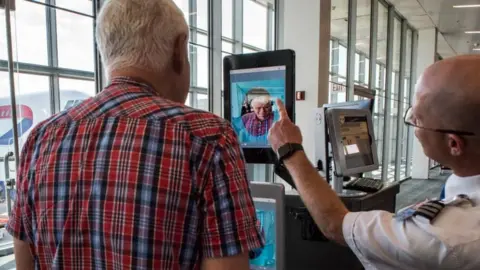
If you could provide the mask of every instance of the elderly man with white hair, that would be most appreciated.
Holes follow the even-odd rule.
[[[18,173],[18,185],[17,198],[6,230],[13,235],[17,269],[249,269],[249,252],[262,247],[263,241],[258,227],[254,205],[249,190],[244,161],[237,137],[229,123],[210,113],[190,108],[184,105],[189,90],[188,27],[182,13],[171,0],[111,0],[105,2],[98,17],[96,28],[96,38],[110,84],[98,95],[41,123],[32,131],[23,148]]]
[[[249,135],[254,137],[267,136],[268,132],[274,121],[274,114],[272,110],[272,102],[269,95],[262,95],[256,97],[252,99],[251,104],[252,112],[246,114],[242,116],[242,121],[245,128]]]

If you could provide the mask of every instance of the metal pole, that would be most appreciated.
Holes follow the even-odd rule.
[[[13,145],[14,143],[14,148],[15,160],[16,168],[18,168],[19,153],[18,138],[18,130],[17,109],[15,95],[14,70],[13,62],[14,64],[13,55],[13,42],[11,34],[10,6],[10,0],[6,1],[5,11],[6,33],[7,48],[8,58],[8,68],[10,89],[11,101],[11,105],[12,127],[14,140]],[[4,161],[8,163],[8,160]]]
[[[357,0],[349,0],[348,9],[348,28],[347,61],[347,90],[346,101],[354,101],[354,82],[355,70],[356,62],[355,64],[356,42],[356,28],[357,22],[356,24],[357,16]]]

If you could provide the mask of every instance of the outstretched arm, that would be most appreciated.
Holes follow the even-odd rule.
[[[345,241],[342,230],[342,223],[344,218],[348,211],[340,199],[330,187],[323,177],[322,178],[310,162],[304,152],[297,152],[283,162],[289,171],[300,195],[311,215],[317,225],[327,238],[328,238],[345,245]],[[272,146],[275,151],[287,143],[302,143],[302,136],[298,127],[293,124],[289,118],[284,106],[280,100],[277,100],[280,118],[271,128],[269,134],[269,140]]]

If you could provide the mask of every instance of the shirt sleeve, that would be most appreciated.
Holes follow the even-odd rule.
[[[218,145],[214,151],[211,169],[211,180],[207,183],[203,194],[205,201],[205,213],[202,240],[203,247],[202,251],[205,257],[221,257],[237,255],[251,251],[264,245],[257,222],[256,213],[250,191],[246,171],[244,158],[233,130],[228,128],[224,142]]]
[[[7,232],[19,240],[31,243],[31,239],[29,236],[28,224],[30,224],[31,213],[27,198],[28,186],[28,178],[30,167],[31,156],[33,153],[33,147],[31,143],[33,135],[32,133],[27,140],[22,150],[20,157],[19,165],[16,176],[16,195],[6,228]],[[7,193],[10,190],[6,190]]]
[[[366,269],[438,269],[439,263],[445,255],[448,249],[436,236],[428,231],[429,224],[414,219],[405,221],[396,220],[391,213],[384,211],[371,211],[367,212],[353,212],[346,215],[343,222],[343,232],[346,242],[362,263]]]

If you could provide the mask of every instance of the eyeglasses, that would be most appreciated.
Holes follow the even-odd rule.
[[[472,132],[463,131],[459,131],[446,129],[438,129],[430,128],[419,126],[416,124],[416,120],[414,116],[413,115],[413,111],[411,106],[406,112],[404,118],[404,123],[407,125],[418,128],[435,132],[437,132],[449,134],[453,134],[463,136],[475,136],[476,134]]]

